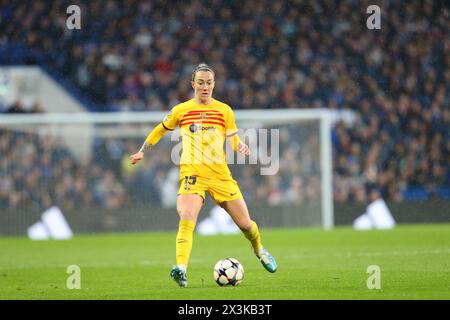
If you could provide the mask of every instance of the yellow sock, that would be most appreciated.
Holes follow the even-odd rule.
[[[180,220],[179,227],[176,239],[176,265],[183,265],[187,268],[188,263],[190,255],[192,249],[193,239],[193,233],[195,226],[195,222],[188,220]]]
[[[252,226],[250,231],[243,231],[244,234],[246,238],[250,241],[253,248],[255,252],[259,252],[262,246],[261,241],[261,239],[259,231],[257,224],[253,221],[252,222]]]

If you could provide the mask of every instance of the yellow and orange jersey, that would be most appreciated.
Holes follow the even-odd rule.
[[[224,149],[224,143],[227,137],[235,135],[238,131],[235,121],[234,113],[230,106],[217,100],[213,99],[211,103],[207,105],[200,105],[193,99],[188,101],[181,103],[172,108],[171,112],[163,119],[162,126],[167,130],[173,130],[179,125],[182,137],[182,151],[180,165],[180,178],[187,176],[196,176],[215,179],[231,179],[231,174],[226,162],[226,157]]]

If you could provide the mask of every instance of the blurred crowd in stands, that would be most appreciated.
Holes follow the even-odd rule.
[[[62,136],[47,134],[40,135],[34,130],[21,129],[21,130],[0,130],[0,208],[12,208],[43,209],[55,204],[64,209],[72,209],[78,206],[100,206],[110,208],[133,206],[160,205],[164,207],[174,207],[179,186],[179,172],[171,157],[171,147],[175,144],[166,136],[138,165],[131,165],[127,156],[139,149],[141,142],[135,139],[99,138],[94,139],[91,159],[79,159],[70,151]],[[300,129],[306,130],[297,126],[281,128],[280,137],[280,159],[279,170],[276,175],[260,175],[260,165],[244,165],[234,164],[230,165],[233,175],[239,182],[241,190],[247,200],[270,205],[287,204],[299,205],[307,201],[320,201],[320,168],[317,130],[308,130],[300,144],[292,139],[293,135],[298,138]]]
[[[450,12],[443,2],[428,0],[409,2],[397,0],[379,2],[382,9],[381,30],[368,30],[366,9],[374,1],[254,1],[236,2],[220,0],[187,2],[169,1],[94,1],[76,1],[81,9],[81,30],[67,30],[66,23],[68,1],[25,1],[0,4],[0,46],[22,44],[31,52],[17,61],[2,53],[0,63],[33,63],[34,53],[40,53],[39,62],[60,73],[105,111],[129,111],[168,110],[174,105],[191,97],[190,77],[193,67],[204,60],[216,69],[215,96],[237,109],[292,108],[326,108],[338,111],[353,111],[357,116],[354,123],[337,122],[333,130],[334,196],[336,202],[367,201],[367,188],[378,187],[388,201],[450,197]],[[17,197],[28,197],[29,201],[55,201],[66,195],[74,205],[85,202],[112,207],[132,202],[135,193],[150,201],[171,202],[162,195],[165,181],[172,181],[174,167],[169,160],[151,155],[141,169],[144,173],[138,175],[124,163],[127,155],[139,148],[140,142],[99,139],[93,150],[105,149],[90,161],[77,162],[64,148],[58,139],[37,137],[31,134],[2,134],[0,138],[0,206],[18,202]],[[242,172],[243,180],[239,182],[246,197],[275,204],[291,199],[300,201],[314,195],[318,182],[295,171],[274,177],[260,177],[250,167]],[[299,165],[299,150],[287,147],[281,169],[288,172]],[[48,181],[50,188],[31,189],[37,181]],[[111,169],[99,163],[116,163]],[[30,156],[16,158],[12,154]]]

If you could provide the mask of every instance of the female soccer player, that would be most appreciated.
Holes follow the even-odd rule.
[[[181,287],[187,287],[187,269],[193,241],[193,233],[198,216],[205,199],[205,192],[209,193],[216,203],[225,209],[250,242],[256,255],[267,271],[274,273],[277,269],[276,261],[262,245],[260,235],[257,224],[251,220],[247,207],[236,181],[232,177],[225,159],[224,144],[226,139],[235,150],[249,156],[250,151],[247,145],[240,141],[233,111],[228,105],[212,98],[215,81],[215,74],[212,68],[205,64],[199,64],[193,72],[191,84],[194,91],[194,98],[175,106],[158,126],[149,134],[140,150],[129,157],[133,165],[143,159],[145,150],[155,145],[164,135],[168,131],[172,131],[179,125],[182,135],[182,152],[180,164],[180,185],[177,201],[177,211],[180,218],[178,232],[176,238],[176,264],[171,271],[171,277]]]

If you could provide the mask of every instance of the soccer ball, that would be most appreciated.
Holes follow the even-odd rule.
[[[242,282],[244,275],[244,269],[241,263],[237,260],[233,258],[226,258],[219,261],[215,264],[214,271],[214,278],[218,285],[223,286],[238,286]]]

